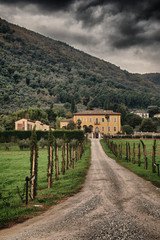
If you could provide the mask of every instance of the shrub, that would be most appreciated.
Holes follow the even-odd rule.
[[[30,147],[30,140],[28,139],[21,139],[23,140],[19,140],[18,145],[21,151],[22,150]]]
[[[122,132],[128,134],[132,134],[133,132],[133,128],[129,125],[126,125],[122,126]]]
[[[29,138],[30,140],[31,135],[31,131],[23,131],[12,130],[8,131],[0,131],[0,142],[3,143],[11,142],[11,139],[14,139],[16,143],[17,140],[21,140]],[[81,130],[69,130],[59,129],[61,130],[57,130],[53,131],[53,134],[55,138],[58,138],[63,139],[65,135],[69,142],[72,138],[76,139],[80,141],[83,141],[84,137],[84,132]],[[46,139],[47,141],[48,137],[48,131],[36,131],[37,139],[38,141],[42,138]]]
[[[38,143],[38,145],[42,148],[43,148],[48,145],[48,141],[46,139],[42,138],[41,138]]]

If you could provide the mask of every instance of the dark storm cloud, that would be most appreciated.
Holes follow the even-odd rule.
[[[35,4],[41,8],[41,9],[45,11],[45,10],[49,11],[60,10],[64,10],[68,8],[74,1],[75,3],[75,0],[53,0],[55,1],[49,0],[44,1],[46,0],[0,0],[0,4],[1,3],[6,5],[11,4],[11,5],[18,4],[16,5],[21,4],[19,5],[24,6],[30,4]]]
[[[135,0],[130,1],[126,0],[111,0],[101,1],[96,0],[94,1],[88,1],[80,5],[78,9],[77,8],[77,13],[76,18],[83,23],[84,28],[89,27],[87,28],[93,27],[101,22],[105,22],[109,16],[114,16],[114,20],[110,23],[110,29],[114,28],[114,33],[109,33],[108,25],[105,30],[108,32],[110,43],[113,47],[118,48],[126,48],[130,47],[135,46],[149,45],[155,43],[160,43],[160,37],[156,37],[160,35],[160,27],[156,27],[159,25],[160,26],[160,0],[141,0],[143,1]],[[101,13],[97,16],[95,12],[98,7],[101,7]]]
[[[151,18],[154,18],[160,20],[160,1],[158,0],[140,0],[142,1],[136,0],[95,0],[91,1],[87,0],[89,1],[80,1],[82,2],[78,10],[79,12],[80,13],[84,12],[83,13],[89,9],[93,11],[95,7],[101,6],[103,7],[108,5],[109,4],[115,5],[112,11],[112,14],[129,12],[134,13],[137,18],[137,20],[139,19],[143,19],[147,20]]]
[[[154,18],[156,19],[160,19],[160,1],[158,0],[106,0],[0,0],[0,3],[2,3],[6,5],[10,4],[14,5],[15,4],[21,4],[25,5],[30,4],[35,4],[38,6],[43,7],[44,11],[46,9],[49,11],[69,9],[69,8],[73,3],[77,3],[77,13],[82,13],[82,11],[87,13],[89,9],[95,10],[93,9],[99,6],[106,6],[109,4],[115,5],[115,9],[120,12],[128,11],[130,12],[134,12],[137,17],[144,19]]]
[[[76,37],[79,36],[78,31],[83,31],[91,36],[88,39],[87,44],[93,45],[93,41],[88,41],[94,36],[90,33],[100,34],[95,36],[97,39],[99,36],[99,42],[105,42],[106,46],[108,45],[114,49],[125,49],[134,47],[138,47],[147,46],[151,47],[154,45],[158,46],[160,43],[160,0],[61,0],[43,0],[0,0],[0,3],[7,5],[17,6],[24,7],[30,4],[36,5],[42,14],[50,13],[57,14],[57,11],[62,20],[64,12],[68,14],[70,18],[72,18],[74,22],[81,25],[77,25],[83,29],[77,28],[77,33],[72,37],[76,36],[75,39],[83,41],[83,32],[80,33],[80,38]],[[67,38],[68,34],[67,29],[63,31],[63,35]],[[103,30],[99,30],[95,31],[96,27]],[[64,17],[64,21],[68,21]],[[59,29],[59,34],[62,34]],[[85,43],[85,36],[84,38],[84,45]],[[72,22],[73,26],[75,24]],[[58,31],[57,34],[58,37]]]

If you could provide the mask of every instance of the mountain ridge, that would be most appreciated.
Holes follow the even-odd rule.
[[[145,108],[149,105],[160,105],[160,97],[156,90],[160,90],[160,73],[140,74],[133,74],[121,69],[113,64],[83,52],[72,47],[65,43],[51,39],[42,35],[10,23],[4,20],[0,19],[0,50],[1,54],[0,61],[0,102],[2,103],[1,112],[15,111],[22,108],[26,108],[32,106],[44,108],[56,103],[72,102],[73,98],[76,104],[82,104],[89,108],[95,107],[104,108],[104,103],[108,104],[113,103],[124,104],[131,108]]]

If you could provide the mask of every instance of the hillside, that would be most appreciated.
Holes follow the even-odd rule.
[[[94,107],[104,108],[104,103],[107,107],[111,103],[123,103],[129,107],[134,108],[145,108],[149,105],[160,105],[160,74],[155,75],[153,74],[148,75],[132,74],[126,71],[122,71],[119,67],[89,55],[73,48],[64,43],[50,39],[41,35],[12,24],[0,19],[0,93],[1,113],[29,107],[39,107],[44,108],[54,103],[60,103],[71,102],[73,98],[76,104],[81,103],[89,108]]]

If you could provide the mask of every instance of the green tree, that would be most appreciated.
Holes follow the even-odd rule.
[[[34,128],[32,132],[30,146],[30,160],[31,166],[30,170],[31,176],[35,176],[34,177],[31,181],[31,198],[34,199],[36,195],[37,191],[37,185],[38,169],[38,152],[37,137],[35,127]]]
[[[77,128],[80,129],[81,129],[81,123],[82,123],[80,119],[78,119],[77,122]]]
[[[143,119],[139,116],[135,114],[131,113],[127,114],[126,118],[126,122],[129,123],[127,124],[134,128],[139,125],[141,124],[142,120]]]
[[[76,107],[74,98],[72,96],[71,101],[71,112],[74,113],[78,110],[77,109]]]
[[[68,102],[67,101],[64,105],[64,108],[69,109],[71,108],[71,104]]]
[[[50,127],[48,137],[48,172],[47,177],[48,175],[48,188],[51,188],[52,184],[52,180],[53,168],[53,146],[55,142],[55,137],[54,139],[53,133]]]
[[[160,113],[160,106],[159,108],[156,104],[156,106],[148,106],[148,108],[149,116],[152,117],[154,116],[154,114]]]
[[[140,131],[145,132],[156,132],[157,128],[157,126],[153,121],[153,120],[149,118],[150,119],[143,119],[143,120],[140,127]]]
[[[133,134],[133,128],[129,125],[125,125],[123,126],[122,127],[122,132],[128,134]]]
[[[56,129],[60,129],[60,122],[63,118],[62,117],[58,117],[57,115],[56,120]]]
[[[70,121],[69,122],[67,126],[67,129],[73,130],[76,129],[76,125],[72,120]]]

